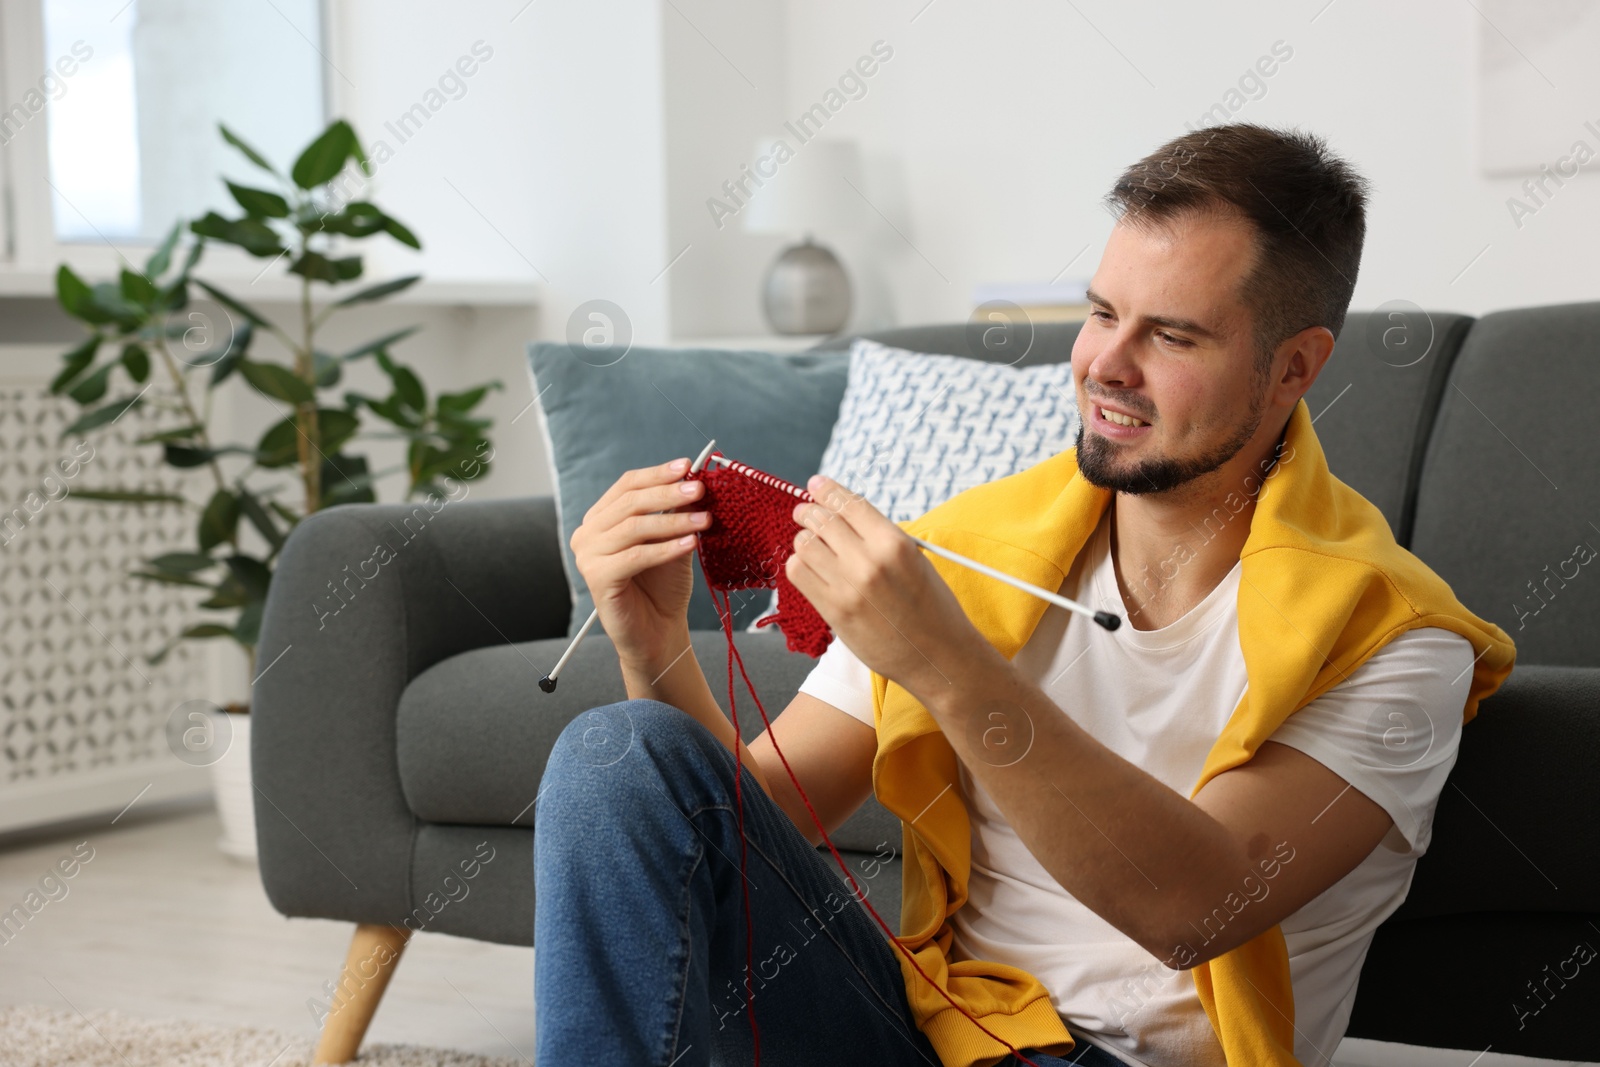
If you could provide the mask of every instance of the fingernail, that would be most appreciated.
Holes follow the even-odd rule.
[[[680,484],[680,492],[686,495],[694,495],[698,490],[699,482],[695,481],[690,481]]]
[[[680,545],[688,545],[694,543],[695,537],[692,533],[679,539],[677,543]]]
[[[824,484],[826,479],[821,474],[816,474],[809,479],[807,485],[808,489],[817,490]]]
[[[687,458],[680,458],[673,461],[669,465],[669,469],[675,471],[682,471],[688,468],[689,461]]]

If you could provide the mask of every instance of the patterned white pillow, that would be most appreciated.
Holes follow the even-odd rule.
[[[894,522],[911,520],[967,489],[1023,470],[1075,445],[1080,423],[1069,362],[1020,368],[962,357],[915,353],[859,338],[851,349],[848,382],[833,432],[820,463],[820,472],[857,492]],[[775,592],[762,618],[777,610]]]

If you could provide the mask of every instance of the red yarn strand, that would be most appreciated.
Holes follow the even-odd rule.
[[[717,506],[732,497],[739,502],[732,510],[753,521],[742,538],[708,539],[704,531],[696,549],[728,646],[729,709],[735,732],[735,791],[741,847],[740,864],[747,939],[746,999],[755,1051],[755,1064],[759,1067],[759,1036],[753,1006],[754,992],[749,979],[753,969],[753,927],[746,869],[746,844],[740,776],[743,743],[738,724],[733,677],[734,663],[755,705],[774,749],[819,834],[861,905],[916,972],[950,1005],[1024,1064],[1039,1066],[986,1027],[925,972],[916,959],[870,903],[825,828],[772,732],[770,719],[751,681],[733,639],[733,614],[727,588],[716,581],[732,576],[749,577],[749,565],[727,553],[728,548],[749,549],[745,542],[766,533],[778,543],[764,545],[757,539],[757,549],[770,549],[789,597],[780,586],[780,614],[773,619],[784,631],[791,651],[799,651],[784,618],[808,625],[807,613],[821,621],[815,610],[782,575],[798,527],[792,517],[792,502],[752,491],[739,500],[740,494],[713,493],[709,483],[707,497],[715,515],[711,531],[725,524],[725,516],[716,513]],[[723,470],[771,489],[811,503],[812,498],[803,490],[764,472],[731,461]],[[808,654],[818,656],[833,636],[822,621],[822,648]],[[718,477],[718,490],[739,484]],[[807,645],[815,644],[814,635],[807,632]],[[764,587],[740,583],[731,588]],[[708,463],[702,474],[710,474],[714,468]]]
[[[745,827],[742,785],[742,745],[734,696],[733,662],[731,656],[728,665],[728,682],[729,704],[735,736],[734,752],[735,766],[734,786],[737,830],[740,842],[739,868],[746,933],[745,1005],[752,1038],[753,1062],[758,1067],[760,1063],[760,1034],[754,1008],[754,943],[752,910],[750,901],[747,858],[748,842]],[[733,647],[731,607],[727,607],[727,592],[722,593],[723,600],[719,603],[713,590],[713,602],[717,608],[730,649]]]

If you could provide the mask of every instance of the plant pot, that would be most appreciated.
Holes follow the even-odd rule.
[[[227,746],[221,757],[211,764],[216,803],[224,833],[218,841],[219,848],[227,855],[242,862],[256,862],[257,856],[253,792],[250,758],[250,714],[228,710],[220,714],[227,722],[218,724],[217,731],[227,730]]]

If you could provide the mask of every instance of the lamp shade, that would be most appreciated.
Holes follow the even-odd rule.
[[[751,191],[749,203],[741,215],[744,230],[753,233],[807,234],[848,229],[857,225],[861,218],[861,164],[858,146],[851,140],[813,138],[802,143],[791,134],[760,139],[751,169],[763,183]]]

